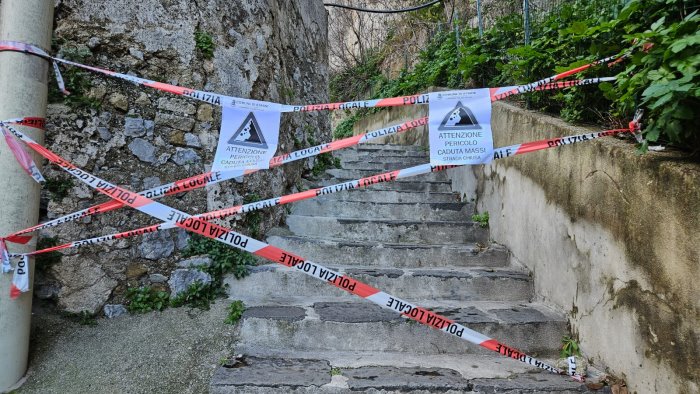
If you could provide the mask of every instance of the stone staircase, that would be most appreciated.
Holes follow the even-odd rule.
[[[286,227],[269,232],[267,242],[335,269],[389,293],[431,309],[527,353],[548,359],[556,358],[562,335],[568,332],[564,315],[532,300],[534,287],[527,272],[509,265],[508,250],[488,242],[488,231],[470,220],[474,206],[460,200],[443,172],[373,186],[369,189],[341,192],[293,204]],[[239,339],[234,352],[244,356],[217,370],[210,387],[212,393],[281,393],[392,392],[561,393],[585,391],[585,387],[567,378],[540,371],[402,317],[320,281],[276,264],[259,265],[245,280],[228,279],[230,298],[243,300],[248,307],[239,326]],[[314,186],[325,185],[428,162],[427,152],[416,146],[367,145],[335,153],[344,168],[327,170],[327,177]]]

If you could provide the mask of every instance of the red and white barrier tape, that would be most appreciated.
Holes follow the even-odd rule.
[[[321,154],[368,142],[377,138],[404,132],[427,124],[427,117],[424,117],[370,132],[276,156],[270,162],[270,168],[279,166]],[[138,193],[148,198],[155,199],[170,195],[193,190],[220,182],[256,172],[257,170],[223,172],[219,171],[205,173],[159,186]],[[27,241],[24,235],[96,214],[102,213],[121,208],[124,204],[114,200],[106,202],[21,230],[4,237],[7,241],[17,243],[26,243]],[[29,118],[21,119],[0,120],[0,124],[38,124],[36,118]]]
[[[461,167],[457,165],[439,165],[424,164],[413,167],[382,173],[358,179],[277,197],[200,214],[193,216],[207,221],[222,218],[240,213],[245,213],[304,200],[348,190],[353,190],[368,187],[376,184],[396,181],[400,179],[441,171],[452,168]],[[602,131],[548,139],[519,144],[494,149],[494,160],[551,148],[554,148],[627,132],[633,132],[633,129],[614,129]],[[12,257],[41,254],[59,250],[97,244],[177,227],[171,223],[162,223],[133,230],[71,242],[40,250],[23,254],[11,254]]]
[[[413,128],[426,125],[428,117],[424,117],[370,132],[276,156],[271,160],[269,165],[271,168],[299,160],[364,143],[380,137],[401,133]],[[183,192],[189,191],[256,172],[258,170],[246,170],[245,172],[239,171],[221,172],[223,171],[208,172],[139,192],[143,196],[154,199]],[[10,242],[26,242],[20,236],[97,214],[121,208],[125,205],[117,201],[110,201],[71,213],[44,223],[18,231],[5,237]],[[592,79],[555,82],[537,86],[534,90],[558,89],[591,84],[615,79],[613,78],[596,78]],[[37,118],[26,118],[22,119],[13,119],[0,122],[13,123],[42,128],[44,124],[43,119]],[[498,89],[507,89],[505,88],[493,88],[491,94],[492,100],[499,100],[493,93]]]
[[[38,183],[42,184],[46,181],[33,159],[15,139],[15,138],[0,125],[0,131],[2,133],[9,148],[16,160],[27,174]]]
[[[30,44],[12,41],[0,41],[0,51],[12,51],[30,54],[41,57],[54,62],[58,62],[131,82],[140,85],[182,96],[188,97],[214,105],[234,107],[255,108],[261,101],[228,96],[154,81],[54,57],[50,55],[42,49]],[[304,112],[326,110],[336,110],[360,108],[385,107],[425,104],[429,103],[428,94],[413,95],[397,97],[343,102],[302,105],[290,105],[282,104],[281,112]],[[491,88],[492,102],[514,95],[537,90],[543,90],[552,83],[597,65],[603,64],[627,55],[608,57],[525,85],[496,88]],[[598,82],[614,80],[615,77],[591,79]],[[57,73],[57,80],[62,81],[58,67],[54,66]],[[65,86],[61,89],[65,92]]]
[[[396,297],[349,277],[281,249],[238,233],[223,227],[192,216],[105,181],[81,169],[40,145],[19,131],[8,126],[9,130],[38,153],[85,184],[113,199],[118,200],[142,212],[186,230],[246,251],[274,262],[297,269],[301,272],[368,300],[386,309],[392,310],[428,326],[481,346],[505,356],[554,373],[561,374],[566,373],[546,363],[442,316]]]

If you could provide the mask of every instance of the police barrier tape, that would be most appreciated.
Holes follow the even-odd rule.
[[[268,163],[271,168],[303,159],[364,143],[374,139],[404,132],[416,127],[427,125],[428,117],[423,117],[351,137],[327,143],[276,156]],[[238,177],[251,174],[258,171],[251,169],[244,172],[233,171],[229,172],[218,171],[204,173],[139,192],[140,195],[153,199],[189,191]],[[63,216],[16,232],[4,237],[7,241],[17,243],[25,243],[29,240],[21,236],[37,231],[80,219],[85,217],[107,212],[124,207],[122,203],[113,200],[78,211]],[[537,86],[534,90],[543,90],[558,89],[591,84],[615,79],[613,77],[554,82]],[[29,126],[38,127],[38,118],[26,118],[1,121],[0,123],[11,123]],[[492,101],[500,100],[495,93],[499,88],[492,88],[491,93]],[[42,121],[39,128],[43,128]]]
[[[400,133],[427,124],[428,118],[424,117],[383,128],[366,133],[276,156],[269,163],[271,168],[279,166],[321,154],[368,142],[377,138]],[[244,175],[249,175],[259,170],[251,169],[252,170],[223,172],[222,171],[208,172],[139,192],[140,195],[153,199],[198,189],[203,187]],[[19,243],[25,243],[29,240],[24,235],[96,214],[118,209],[126,205],[118,201],[111,200],[19,231],[4,237],[8,242]],[[5,124],[39,125],[34,118],[19,118],[0,121],[0,125]]]
[[[381,183],[392,182],[400,179],[442,171],[447,169],[461,167],[460,165],[439,165],[424,164],[413,167],[382,173],[358,179],[295,193],[213,211],[193,216],[203,220],[210,220],[222,218],[240,213],[245,213],[267,208],[291,203],[348,190],[360,189]],[[626,132],[634,133],[634,129],[614,129],[597,132],[567,136],[519,144],[494,149],[494,159],[498,159],[587,141]],[[124,232],[75,241],[36,251],[22,254],[11,254],[12,257],[16,257],[41,254],[65,249],[98,244],[115,240],[137,236],[162,230],[178,227],[172,223],[162,223]]]
[[[26,43],[13,41],[0,41],[0,51],[12,51],[30,54],[44,58],[53,62],[58,62],[131,82],[140,85],[202,101],[213,105],[246,108],[254,108],[262,101],[228,96],[154,81],[83,64],[51,56],[41,48]],[[400,106],[422,104],[427,104],[429,100],[427,94],[414,95],[397,97],[343,102],[302,105],[292,105],[282,104],[281,112],[307,112],[311,111]],[[601,59],[543,79],[525,85],[496,88],[492,93],[499,100],[513,95],[542,89],[543,86],[567,77],[592,67],[627,57],[629,54],[622,54]],[[62,80],[60,72],[56,71],[57,79],[60,85]],[[53,68],[58,70],[57,66]]]
[[[269,260],[292,268],[377,304],[383,308],[397,312],[406,317],[459,338],[481,346],[505,356],[557,374],[567,373],[516,349],[508,346],[445,317],[334,271],[284,250],[235,232],[222,226],[197,218],[110,183],[81,169],[40,145],[22,133],[10,126],[6,126],[14,134],[39,154],[85,184],[115,200],[119,200],[131,207],[163,221],[172,223],[178,227],[251,253]],[[582,376],[574,376],[578,380],[583,380]]]

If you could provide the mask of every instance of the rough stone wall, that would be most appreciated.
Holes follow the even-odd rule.
[[[327,102],[327,17],[321,1],[252,0],[248,1],[204,0],[56,0],[55,51],[68,58],[80,55],[85,63],[151,79],[241,97],[289,103]],[[85,92],[71,103],[55,102],[48,107],[47,147],[101,177],[136,191],[208,171],[216,146],[221,111],[217,107],[92,74],[85,74]],[[99,312],[105,303],[120,303],[127,287],[151,285],[167,290],[167,280],[189,236],[181,230],[171,230],[68,251],[60,262],[36,270],[35,291],[38,297],[56,299],[60,308],[72,312]],[[193,214],[241,203],[247,193],[266,198],[290,192],[310,163],[301,162],[246,177],[243,183],[230,181],[205,189],[165,198],[160,201]],[[137,228],[157,221],[126,208],[45,231],[41,237],[56,237],[62,242]],[[330,128],[326,114],[283,114],[278,152],[290,151],[307,145],[306,141],[330,141]],[[76,182],[65,198],[45,191],[43,219],[52,218],[107,200]],[[213,58],[207,60],[195,43],[195,31],[209,33],[215,45]],[[259,234],[279,223],[285,212],[283,208],[264,210]],[[243,216],[220,222],[246,234],[250,233]],[[44,174],[59,185],[66,185],[67,175],[48,167]],[[74,77],[67,68],[64,77]],[[90,105],[75,105],[80,100]]]

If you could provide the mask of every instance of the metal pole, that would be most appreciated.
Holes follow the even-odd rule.
[[[483,23],[481,9],[481,0],[476,0],[477,12],[478,23],[479,37],[483,37]]]
[[[0,52],[0,119],[29,116],[45,116],[47,100],[47,79],[49,64],[46,60],[37,57],[15,52]],[[9,297],[12,274],[0,274],[0,391],[8,390],[19,383],[24,375],[27,367],[32,299],[32,291],[24,293],[14,300]],[[3,141],[0,144],[0,235],[5,235],[22,228],[36,224],[38,220],[40,191],[40,186],[24,173]],[[0,4],[0,39],[27,42],[48,50],[51,40],[54,2],[47,0],[3,0]],[[35,250],[35,240],[27,245],[9,244],[12,252]],[[43,142],[43,131],[23,127],[23,131],[39,142]],[[35,160],[39,165],[42,161],[35,155]],[[33,260],[29,266],[33,274]]]

